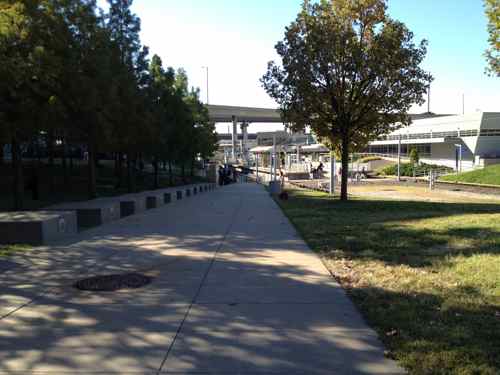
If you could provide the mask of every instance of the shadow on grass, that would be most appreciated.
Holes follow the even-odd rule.
[[[459,296],[480,296],[481,292],[473,287],[457,287],[449,291],[450,298],[446,299],[443,295],[427,293],[403,293],[381,288],[368,287],[351,289],[349,293],[363,313],[367,322],[378,331],[379,336],[395,358],[399,360],[413,374],[498,374],[500,370],[500,321],[497,308],[488,304],[463,302]]]
[[[476,203],[442,203],[407,201],[357,199],[346,202],[340,202],[320,193],[305,193],[296,191],[291,193],[291,200],[279,204],[313,249],[319,252],[328,252],[344,258],[381,260],[390,264],[405,264],[414,267],[427,266],[454,255],[491,254],[500,254],[500,210],[500,205]]]

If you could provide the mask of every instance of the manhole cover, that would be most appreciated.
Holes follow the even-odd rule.
[[[77,281],[74,285],[75,288],[85,291],[115,291],[123,289],[136,289],[151,283],[152,278],[148,276],[136,273],[128,273],[126,274],[120,274],[97,276],[84,279]]]

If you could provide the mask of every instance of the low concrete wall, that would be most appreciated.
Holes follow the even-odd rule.
[[[52,210],[59,211],[63,210],[66,211],[76,211],[78,228],[84,229],[102,225],[109,222],[114,221],[119,219],[121,215],[120,204],[117,200],[106,200],[96,199],[88,201],[63,203],[48,207],[47,210],[54,211]]]
[[[42,245],[71,236],[77,233],[77,216],[75,211],[24,211],[22,212],[4,212],[0,213],[0,243],[5,244],[21,244]]]
[[[128,216],[146,211],[146,209],[155,208],[181,200],[186,196],[196,195],[215,190],[217,186],[213,183],[200,184],[171,188],[113,197],[100,198],[88,201],[64,203],[52,206],[42,211],[10,212],[0,213],[0,244],[13,244],[18,243],[38,245],[43,244],[75,234],[81,229],[97,226]]]
[[[146,201],[146,209],[153,209],[158,208],[164,206],[165,202],[163,190],[151,190],[153,191],[148,191],[139,193],[136,195],[145,197]]]

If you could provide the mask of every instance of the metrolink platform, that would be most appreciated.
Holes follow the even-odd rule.
[[[80,233],[70,241],[66,240],[8,259],[12,267],[0,272],[0,374],[317,374],[399,374],[403,371],[383,355],[384,350],[376,335],[364,322],[341,288],[332,278],[316,255],[312,253],[262,186],[250,183],[230,186],[129,217]],[[95,293],[78,291],[71,286],[76,280],[88,276],[129,272],[141,272],[153,277],[152,283],[139,289]]]

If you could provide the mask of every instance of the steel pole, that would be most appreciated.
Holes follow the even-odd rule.
[[[332,150],[330,153],[330,184],[329,193],[332,197],[334,195],[335,189],[335,167],[334,160],[335,158],[334,153]]]
[[[273,153],[272,160],[272,164],[271,175],[272,181],[276,181],[276,133],[274,133],[273,136],[273,144],[272,155]]]
[[[398,150],[398,156],[397,173],[397,178],[398,182],[400,181],[400,177],[401,159],[401,135],[399,135]]]
[[[256,182],[259,183],[259,153],[256,153]]]

